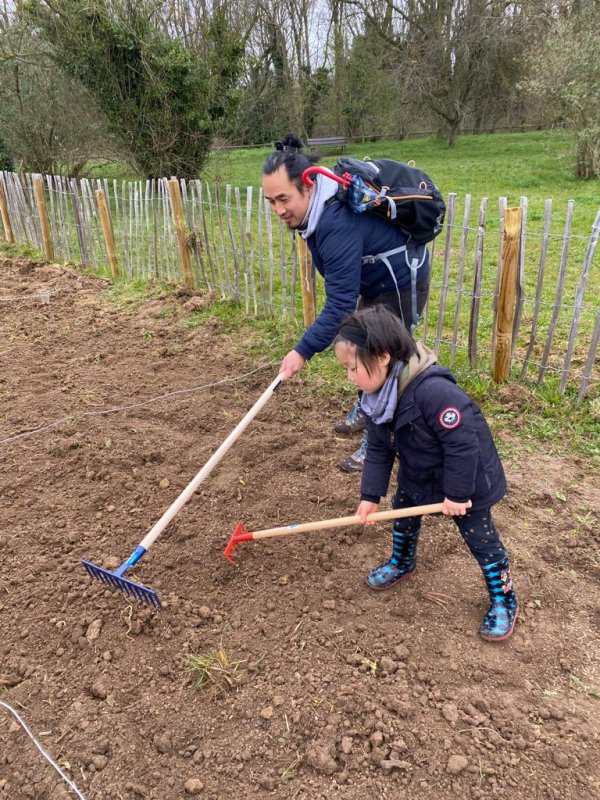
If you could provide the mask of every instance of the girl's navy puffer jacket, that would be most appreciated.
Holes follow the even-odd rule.
[[[442,502],[445,497],[460,504],[471,500],[473,510],[487,509],[503,497],[507,489],[504,471],[489,428],[480,408],[457,384],[449,369],[435,365],[428,368],[410,383],[400,397],[393,419],[390,423],[378,425],[369,420],[367,454],[361,481],[361,499],[377,503],[386,494],[396,454],[399,460],[398,485],[417,505]]]

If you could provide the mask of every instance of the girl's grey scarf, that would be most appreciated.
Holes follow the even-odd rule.
[[[370,417],[375,424],[383,424],[388,422],[392,419],[398,403],[398,397],[399,379],[405,365],[405,361],[397,361],[392,367],[386,380],[381,388],[375,392],[367,394],[363,393],[360,402],[362,408],[366,415]]]
[[[337,182],[323,175],[319,175],[316,179],[306,216],[298,230],[299,233],[305,240],[314,232],[327,202],[336,194],[339,186]]]

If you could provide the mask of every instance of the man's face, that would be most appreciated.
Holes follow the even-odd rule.
[[[262,176],[262,184],[265,197],[277,215],[292,229],[297,229],[304,219],[308,208],[313,187],[305,187],[303,192],[289,178],[285,166],[282,166],[272,174]]]

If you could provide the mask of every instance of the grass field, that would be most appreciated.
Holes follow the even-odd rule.
[[[507,196],[509,205],[518,203],[520,196],[527,196],[532,206],[543,205],[546,198],[552,198],[557,207],[565,206],[569,199],[574,199],[578,207],[589,208],[589,213],[581,215],[582,221],[592,219],[600,201],[600,178],[582,182],[574,175],[575,153],[571,138],[565,131],[542,131],[526,133],[460,136],[453,147],[448,147],[444,140],[434,137],[392,142],[381,142],[347,146],[343,154],[355,157],[390,158],[406,162],[412,160],[433,178],[443,193],[456,192],[460,197],[470,193],[475,200],[488,196],[492,201],[501,196]],[[262,162],[271,150],[265,148],[215,152],[202,177],[206,180],[233,184],[242,187],[248,185],[259,186]],[[334,164],[338,154],[332,151],[325,153],[321,163],[327,166]]]
[[[587,231],[600,201],[600,178],[583,181],[575,177],[575,149],[572,136],[561,130],[521,133],[503,133],[460,136],[452,147],[448,147],[445,140],[433,136],[399,141],[381,141],[372,143],[347,145],[343,153],[353,157],[390,158],[406,162],[412,160],[434,179],[443,193],[455,192],[460,196],[471,194],[475,202],[485,196],[493,200],[502,196],[508,197],[508,205],[518,203],[520,196],[527,196],[531,206],[543,208],[544,201],[550,197],[557,207],[564,207],[570,198],[583,213],[576,215]],[[259,187],[262,163],[272,149],[266,147],[215,151],[200,178],[210,183],[218,181],[243,188],[247,186]],[[92,176],[135,180],[136,176],[123,164],[103,162],[91,171]],[[324,152],[321,164],[332,166],[339,154],[329,149]]]

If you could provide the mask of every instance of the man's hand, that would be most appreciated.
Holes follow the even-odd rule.
[[[291,350],[284,358],[281,363],[279,374],[283,375],[284,381],[290,378],[303,367],[307,360],[295,350]]]
[[[463,516],[467,513],[467,509],[471,506],[470,500],[465,503],[457,503],[446,498],[445,498],[442,505],[442,513],[446,515],[457,516]]]
[[[358,507],[355,515],[360,517],[362,524],[369,525],[375,524],[375,521],[367,521],[366,519],[369,514],[374,513],[378,511],[379,505],[375,503],[368,501],[361,501]]]

